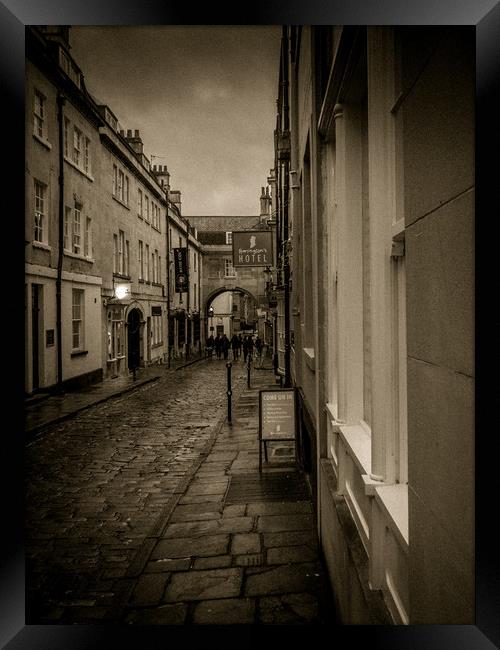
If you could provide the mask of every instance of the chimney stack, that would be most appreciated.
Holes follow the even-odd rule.
[[[159,166],[154,165],[152,170],[157,180],[160,185],[167,193],[170,192],[170,175],[167,168],[167,165],[157,165]]]

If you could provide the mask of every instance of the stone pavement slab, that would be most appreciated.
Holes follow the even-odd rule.
[[[182,556],[189,556],[190,562],[168,573],[164,601],[173,604],[190,603],[185,622],[202,625],[246,624],[317,624],[325,622],[325,610],[332,606],[319,554],[315,519],[310,498],[296,499],[297,491],[287,489],[285,493],[277,494],[277,482],[262,476],[261,489],[253,489],[259,483],[257,438],[258,392],[244,390],[233,410],[236,414],[245,400],[246,418],[235,417],[231,426],[223,425],[209,453],[174,509],[162,537],[158,539],[147,567],[153,567],[160,557],[167,564]],[[225,503],[233,475],[239,479],[238,503]],[[269,469],[273,472],[285,471],[283,486],[291,486],[290,472],[296,470],[285,465],[284,470],[279,465]],[[270,500],[255,500],[253,494],[268,498],[266,486],[273,492]],[[245,497],[245,481],[250,480],[252,491]],[[263,372],[259,379],[262,387],[266,385],[266,378]]]

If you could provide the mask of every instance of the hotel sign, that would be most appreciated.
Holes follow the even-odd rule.
[[[232,236],[233,252],[233,267],[273,266],[273,257],[272,253],[273,243],[272,231],[256,231],[245,231],[233,232]]]

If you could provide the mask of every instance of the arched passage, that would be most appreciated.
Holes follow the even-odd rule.
[[[206,327],[206,338],[211,334],[215,335],[224,331],[229,336],[236,332],[248,329],[253,329],[257,322],[256,311],[258,304],[256,297],[248,290],[241,287],[222,286],[218,288],[210,293],[206,299],[204,307]],[[220,316],[210,313],[210,308],[216,299],[226,293],[231,293],[239,298],[235,302],[231,301],[231,313],[223,315],[230,319],[226,324],[221,323],[224,319]]]

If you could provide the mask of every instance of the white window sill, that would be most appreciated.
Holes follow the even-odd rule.
[[[130,210],[130,208],[126,203],[122,201],[117,197],[114,195],[112,195],[112,198],[118,203],[122,206],[126,208],[128,210]]]
[[[408,486],[405,484],[396,484],[392,485],[385,485],[375,488],[375,498],[386,518],[392,531],[405,551],[408,552],[409,542],[408,503]]]
[[[340,425],[340,436],[346,447],[349,454],[352,458],[361,474],[371,474],[371,438],[367,431],[359,424],[357,425]]]
[[[64,254],[65,256],[85,261],[89,263],[94,263],[96,259],[89,257],[87,257],[83,255],[74,253],[70,251],[66,250],[64,250]]]
[[[41,144],[49,150],[51,150],[52,146],[50,142],[46,139],[42,137],[35,133],[33,133],[33,137]]]
[[[35,241],[32,242],[33,247],[38,248],[49,251],[53,250],[52,249],[52,247],[46,243]]]
[[[303,348],[304,357],[306,362],[307,367],[313,372],[315,372],[315,353],[314,348]]]
[[[330,403],[325,403],[325,409],[330,420],[331,428],[333,433],[340,433],[340,426],[346,423],[342,420],[338,419],[338,409],[336,404]]]
[[[66,156],[64,156],[64,161],[66,162],[76,170],[88,179],[93,182],[94,181],[94,177],[90,174],[86,172],[80,167],[74,163],[71,159]]]

